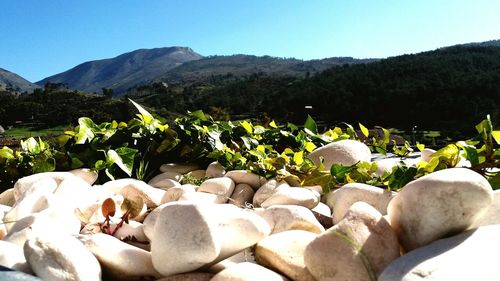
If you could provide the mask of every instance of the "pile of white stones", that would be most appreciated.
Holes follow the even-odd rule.
[[[95,186],[96,172],[84,169],[72,171],[37,174],[20,179],[12,188],[0,194],[0,218],[4,223],[0,228],[0,265],[35,275],[45,280],[264,280],[370,280],[500,280],[500,269],[497,265],[500,251],[500,198],[484,177],[466,168],[453,168],[435,172],[409,183],[398,193],[363,184],[351,183],[325,195],[319,186],[300,186],[299,182],[268,180],[245,171],[225,171],[219,163],[213,163],[204,171],[193,165],[166,164],[161,167],[161,173],[147,183],[133,179],[122,179]],[[371,155],[367,147],[356,141],[346,140],[330,144],[311,153],[310,158],[317,162],[322,157],[327,168],[334,163],[350,165],[359,161],[370,161]],[[130,196],[140,196],[144,204],[141,212],[118,229],[114,236],[100,232],[105,218],[102,211],[102,203],[110,197],[118,207]],[[195,178],[210,177],[199,186],[179,184],[186,175]],[[123,214],[119,207],[111,220],[111,229],[118,228]],[[382,171],[399,162],[379,159]],[[429,157],[426,151],[421,157]]]

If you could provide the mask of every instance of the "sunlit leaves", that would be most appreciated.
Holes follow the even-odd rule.
[[[364,136],[367,137],[369,136],[369,131],[365,126],[360,123],[358,123],[361,131]]]
[[[317,125],[314,119],[309,115],[308,115],[306,120],[304,124],[304,128],[307,129],[306,132],[308,131],[312,133],[313,134],[317,134],[318,132]]]

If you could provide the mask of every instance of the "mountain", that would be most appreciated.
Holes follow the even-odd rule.
[[[493,40],[481,42],[465,43],[467,44],[455,45],[458,46],[473,46],[488,47],[492,47],[490,46],[496,47],[500,47],[500,39],[496,40]]]
[[[47,82],[56,83],[66,83],[68,88],[88,92],[99,92],[104,88],[113,89],[116,93],[121,93],[125,91],[129,88],[156,78],[159,74],[164,73],[186,62],[201,59],[203,56],[186,47],[166,47],[168,48],[141,49],[120,55],[114,58],[85,62],[67,71],[46,78],[35,83],[43,87]]]
[[[379,60],[377,59],[355,59],[351,57],[338,57],[307,61],[290,58],[280,58],[268,56],[258,56],[238,54],[229,56],[210,56],[199,60],[187,62],[157,77],[155,82],[181,82],[185,83],[200,82],[217,76],[234,77],[248,76],[254,74],[263,74],[282,76],[305,76],[307,73],[312,74],[317,73],[332,67],[347,64],[367,63]]]
[[[18,75],[14,73],[1,68],[0,69],[0,91],[5,90],[12,92],[30,92],[39,87]]]

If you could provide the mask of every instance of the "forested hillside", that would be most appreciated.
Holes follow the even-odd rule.
[[[145,91],[150,95],[141,99],[147,104],[166,111],[182,111],[186,109],[197,108],[207,109],[212,108],[234,115],[249,114],[256,116],[264,112],[275,118],[295,122],[302,120],[306,114],[311,114],[317,119],[329,124],[344,121],[352,123],[359,121],[372,125],[380,125],[386,127],[409,128],[415,126],[426,129],[455,130],[465,130],[489,113],[497,124],[500,118],[500,47],[458,46],[419,54],[394,57],[368,64],[346,65],[332,68],[317,75],[307,78],[279,78],[262,75],[254,75],[245,79],[239,79],[219,85],[203,84],[191,87],[163,89],[151,87]]]
[[[156,83],[136,89],[127,96],[154,110],[162,116],[172,117],[190,110],[202,109],[218,118],[268,117],[281,121],[302,122],[309,113],[322,124],[330,125],[342,122],[354,123],[361,122],[369,126],[393,127],[407,130],[417,125],[420,130],[463,131],[470,130],[470,124],[475,124],[489,114],[494,123],[500,124],[500,47],[488,46],[457,46],[418,54],[398,56],[367,64],[344,65],[331,68],[318,74],[301,78],[270,76],[262,73],[245,76],[219,79],[215,76],[211,79],[189,84],[178,83],[174,84]],[[7,125],[19,120],[27,122],[31,120],[48,125],[75,123],[77,116],[88,116],[98,121],[111,119],[124,120],[130,117],[130,110],[124,99],[112,98],[112,92],[101,95],[87,95],[61,88],[56,85],[46,85],[45,90],[37,90],[34,94],[22,96],[5,94],[0,97],[0,120]]]

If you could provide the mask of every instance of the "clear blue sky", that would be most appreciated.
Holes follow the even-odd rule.
[[[392,56],[435,49],[439,47],[461,43],[500,39],[500,1],[494,0],[309,0],[1,0],[0,5],[0,66],[33,81],[64,71],[85,61],[112,57],[135,49],[174,46],[187,46],[203,55],[228,55],[237,53],[309,59],[339,56],[351,56],[359,58]]]

